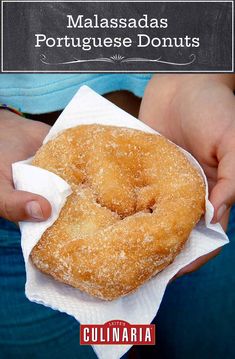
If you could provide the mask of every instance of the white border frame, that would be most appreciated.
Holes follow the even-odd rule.
[[[135,1],[123,0],[102,1],[92,0],[75,0],[67,1],[65,2],[78,3],[84,3],[95,2],[99,3],[116,2],[122,3],[123,2],[128,3],[146,2],[152,3],[156,2],[165,3],[178,3],[176,2],[185,3],[232,3],[232,66],[232,70],[225,70],[221,71],[215,70],[204,70],[200,71],[196,70],[188,71],[171,70],[167,71],[163,70],[155,71],[157,70],[130,70],[126,71],[122,70],[115,70],[111,71],[107,70],[89,70],[91,71],[83,70],[78,71],[72,70],[60,70],[62,71],[54,70],[49,71],[45,70],[36,71],[30,70],[4,70],[3,63],[3,7],[4,3],[16,3],[20,2],[27,3],[40,3],[44,2],[49,3],[51,2],[56,3],[64,2],[66,1],[56,0],[34,1],[30,0],[20,1],[16,1],[3,0],[1,3],[1,73],[59,73],[88,73],[86,74],[95,73],[157,73],[234,73],[234,0],[212,0],[214,1],[206,0],[197,1],[195,0],[184,0],[160,1],[156,0],[148,1],[139,0]]]

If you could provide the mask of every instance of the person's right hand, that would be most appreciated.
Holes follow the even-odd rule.
[[[51,207],[49,202],[44,197],[31,193],[23,191],[18,191],[14,189],[12,178],[12,172],[11,165],[15,162],[26,159],[33,155],[41,145],[43,140],[51,127],[41,122],[26,119],[7,110],[0,110],[0,196],[0,216],[8,220],[16,222],[21,221],[42,221],[47,219],[51,213]]]

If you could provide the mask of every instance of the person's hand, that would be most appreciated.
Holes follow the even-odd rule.
[[[235,98],[233,92],[235,85],[235,79],[234,75],[156,75],[150,81],[147,87],[142,101],[139,115],[140,119],[180,146],[192,153],[202,166],[207,176],[209,187],[209,198],[215,209],[213,221],[220,222],[225,230],[227,224],[229,209],[235,201]],[[219,252],[219,250],[202,257],[182,270],[180,274],[190,272],[195,270]]]
[[[11,221],[42,221],[48,218],[51,213],[51,207],[49,202],[44,197],[28,192],[15,190],[13,185],[11,165],[15,162],[26,159],[33,155],[41,145],[43,140],[50,128],[49,126],[43,123],[26,119],[6,110],[0,110],[0,187],[0,216]]]

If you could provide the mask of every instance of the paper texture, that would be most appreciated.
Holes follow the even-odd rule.
[[[29,300],[42,304],[73,316],[82,324],[101,324],[114,319],[124,320],[130,323],[149,324],[156,315],[168,282],[180,269],[197,258],[227,243],[228,239],[224,232],[219,224],[210,224],[213,214],[213,208],[206,197],[206,223],[202,220],[192,232],[184,248],[171,265],[142,286],[135,292],[122,298],[109,302],[100,300],[83,293],[78,289],[73,288],[56,281],[35,268],[29,260],[29,255],[33,247],[47,228],[52,225],[57,218],[62,207],[71,191],[69,185],[58,176],[45,170],[30,165],[30,160],[13,164],[13,176],[15,187],[20,190],[30,191],[42,195],[49,200],[52,205],[52,217],[43,223],[19,223],[22,234],[22,247],[26,270],[26,280],[25,293]],[[90,124],[95,123],[128,127],[154,133],[155,131],[122,110],[84,85],[79,90],[57,120],[45,139],[44,143],[56,136],[62,130],[81,124]],[[98,345],[93,347],[99,359],[119,359],[131,346],[129,345]],[[201,168],[191,155],[186,153],[192,163],[202,172]]]

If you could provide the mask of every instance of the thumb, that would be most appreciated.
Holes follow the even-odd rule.
[[[213,188],[210,195],[210,200],[213,205],[215,209],[214,217],[212,222],[219,222],[225,213],[235,202],[235,150],[225,153],[219,161],[218,170],[217,183]]]
[[[1,216],[8,220],[17,222],[20,221],[41,221],[45,220],[50,217],[51,211],[51,206],[49,202],[43,197],[39,195],[23,191],[19,191],[15,190],[9,182],[5,180],[0,180],[0,216]]]

